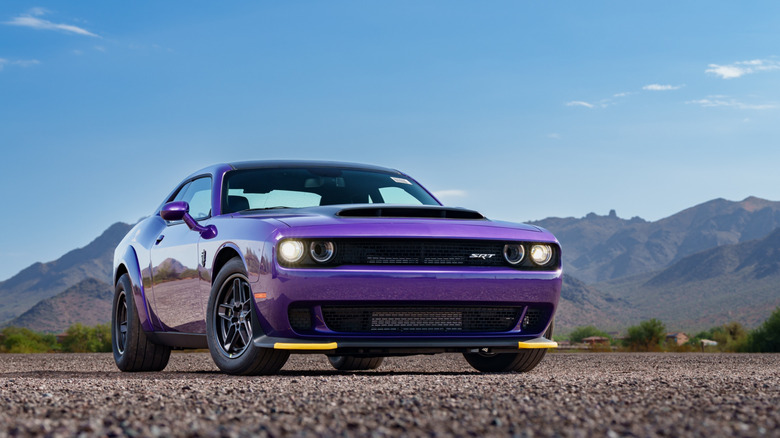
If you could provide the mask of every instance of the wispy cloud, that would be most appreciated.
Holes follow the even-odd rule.
[[[448,190],[442,190],[433,192],[434,196],[440,199],[445,198],[460,198],[468,196],[467,192],[462,190],[456,189],[450,189]]]
[[[28,60],[11,60],[0,58],[0,71],[2,71],[5,66],[11,66],[28,67],[40,64],[40,61],[34,59]]]
[[[731,79],[738,78],[745,75],[763,71],[780,70],[780,62],[774,60],[764,59],[755,59],[757,60],[741,61],[726,65],[713,64],[709,64],[706,73],[713,74],[724,79]]]
[[[546,136],[551,139],[557,140],[561,139],[561,135],[557,133],[551,133]]]
[[[652,91],[664,91],[677,90],[683,87],[681,86],[670,85],[654,84],[650,84],[642,87],[643,90]]]
[[[592,109],[593,107],[594,109],[595,105],[584,101],[570,101],[565,103],[566,106],[580,106]]]
[[[100,36],[85,29],[77,26],[52,22],[39,17],[49,12],[43,8],[34,8],[27,14],[18,16],[2,24],[25,27],[41,30],[51,30],[99,38]]]
[[[777,104],[752,104],[739,101],[735,99],[724,96],[708,96],[707,98],[695,100],[687,101],[686,104],[693,104],[708,108],[720,107],[744,110],[769,110],[778,108]]]

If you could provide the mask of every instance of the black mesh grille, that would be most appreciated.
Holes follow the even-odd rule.
[[[502,266],[506,264],[503,258],[503,252],[504,244],[499,242],[444,240],[407,240],[351,239],[337,242],[338,252],[336,257],[339,264],[347,264],[362,265],[369,264],[392,265],[458,265],[481,266]]]
[[[511,330],[516,326],[523,307],[372,307],[357,307],[323,306],[322,311],[326,325],[335,332],[372,333],[436,333],[459,332],[502,332]]]
[[[298,331],[302,331],[311,330],[312,326],[311,315],[310,309],[306,308],[290,308],[288,311],[288,316],[290,325],[294,330]]]
[[[522,326],[523,331],[532,332],[538,332],[542,330],[547,321],[546,314],[546,310],[539,308],[528,308],[525,315],[523,319]]]

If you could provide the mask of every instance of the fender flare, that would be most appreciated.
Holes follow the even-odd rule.
[[[132,246],[128,246],[127,250],[121,259],[119,266],[124,266],[130,279],[135,307],[139,320],[144,331],[149,332],[154,331],[153,323],[151,319],[143,285],[140,268],[135,250]],[[114,275],[114,285],[119,280],[118,275],[119,270],[117,269]]]

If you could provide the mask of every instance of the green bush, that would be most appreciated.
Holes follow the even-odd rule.
[[[6,353],[41,353],[57,351],[60,347],[57,342],[56,336],[52,334],[47,334],[37,333],[25,328],[13,327],[7,327],[2,330],[3,340],[0,350]]]
[[[109,324],[103,324],[92,327],[84,326],[78,322],[67,329],[65,337],[62,342],[63,350],[67,352],[110,352],[112,348],[111,345],[111,333]]]
[[[713,349],[724,352],[733,352],[742,350],[747,339],[748,333],[742,324],[738,322],[731,322],[720,326],[714,327],[706,331],[698,332],[688,343],[693,347],[701,349],[701,340],[706,339],[715,341],[719,344]]]
[[[599,329],[594,326],[583,326],[575,328],[570,334],[569,338],[572,343],[581,343],[583,339],[588,337],[597,336],[608,338],[611,338],[607,333]]]
[[[661,342],[665,340],[666,326],[660,321],[654,318],[649,320],[641,322],[638,326],[632,326],[628,328],[628,334],[624,342],[629,349],[633,351],[659,351],[661,348]]]
[[[780,307],[778,307],[760,327],[750,332],[742,350],[754,352],[780,352]]]

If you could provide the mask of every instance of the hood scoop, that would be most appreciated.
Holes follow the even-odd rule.
[[[486,219],[483,215],[475,211],[461,208],[453,208],[433,206],[383,206],[381,207],[364,207],[343,209],[336,214],[340,217],[375,217],[398,218],[422,218],[445,219],[476,220],[482,220]]]

